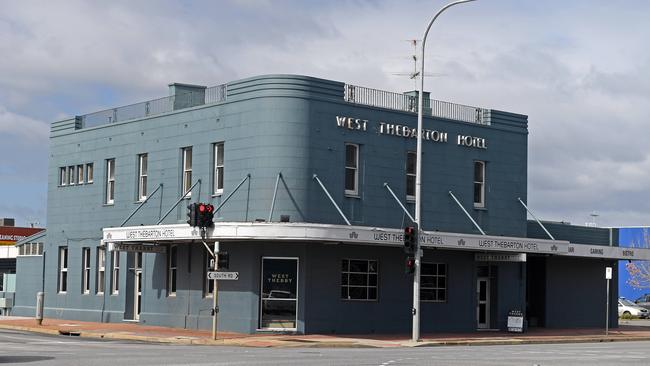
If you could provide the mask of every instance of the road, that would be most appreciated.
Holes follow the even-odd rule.
[[[402,365],[492,365],[506,366],[511,365],[546,366],[565,365],[569,366],[586,365],[650,365],[650,342],[626,342],[604,343],[501,346],[468,346],[370,349],[317,348],[249,348],[213,346],[174,345],[119,341],[97,340],[76,337],[52,336],[5,330],[0,330],[0,365],[98,365],[122,366],[131,365],[145,366],[152,365],[345,365],[397,366]]]

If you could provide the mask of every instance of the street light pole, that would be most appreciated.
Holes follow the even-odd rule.
[[[477,0],[460,0],[448,4],[443,7],[437,12],[428,25],[424,34],[421,45],[420,87],[418,95],[418,123],[417,130],[418,132],[416,158],[416,198],[415,219],[418,229],[416,253],[415,254],[415,271],[413,287],[413,317],[412,340],[416,342],[420,340],[420,289],[421,259],[422,253],[419,243],[419,234],[422,227],[421,222],[421,191],[422,141],[423,119],[423,103],[424,81],[424,59],[426,39],[432,25],[441,13],[452,6]]]

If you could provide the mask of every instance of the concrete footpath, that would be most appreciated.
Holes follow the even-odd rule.
[[[336,347],[361,348],[414,347],[456,345],[504,345],[546,343],[571,343],[633,341],[650,341],[650,321],[629,321],[610,331],[608,336],[604,336],[604,329],[532,329],[523,334],[515,333],[484,331],[468,333],[449,333],[423,334],[421,342],[412,342],[409,335],[292,335],[272,333],[244,334],[219,332],[217,339],[213,341],[211,331],[181,329],[146,325],[129,322],[117,323],[101,323],[54,319],[44,319],[40,327],[33,318],[0,316],[0,328],[66,336],[75,336],[100,339],[127,340],[160,343],[242,346],[251,347]]]

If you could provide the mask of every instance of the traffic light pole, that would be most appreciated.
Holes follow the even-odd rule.
[[[218,310],[219,312],[218,305],[218,282],[215,278],[213,281],[214,292],[213,290],[213,316],[212,335],[212,339],[215,340],[217,339],[217,334]],[[218,262],[219,242],[215,240],[214,247],[214,263],[213,267],[214,271],[218,271]]]

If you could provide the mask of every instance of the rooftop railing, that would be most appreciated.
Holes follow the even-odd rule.
[[[95,112],[81,116],[82,128],[95,127],[101,125],[158,115],[180,109],[207,104],[220,102],[226,100],[226,94],[227,84],[220,85],[206,88],[204,92],[189,92],[156,99],[138,103]]]
[[[227,84],[207,88],[201,91],[184,93],[100,111],[81,116],[81,127],[85,128],[158,115],[176,110],[225,101],[227,97]],[[408,112],[417,113],[418,103],[417,96],[385,91],[364,87],[346,84],[344,92],[344,101],[362,105],[391,109]],[[431,116],[484,125],[490,125],[485,109],[430,99],[424,99],[424,114]]]
[[[344,98],[346,102],[401,111],[417,113],[418,105],[418,96],[397,93],[346,84],[345,89]],[[486,125],[490,124],[488,119],[483,117],[485,109],[431,99],[425,99],[423,102],[423,114],[443,118],[471,123]]]

